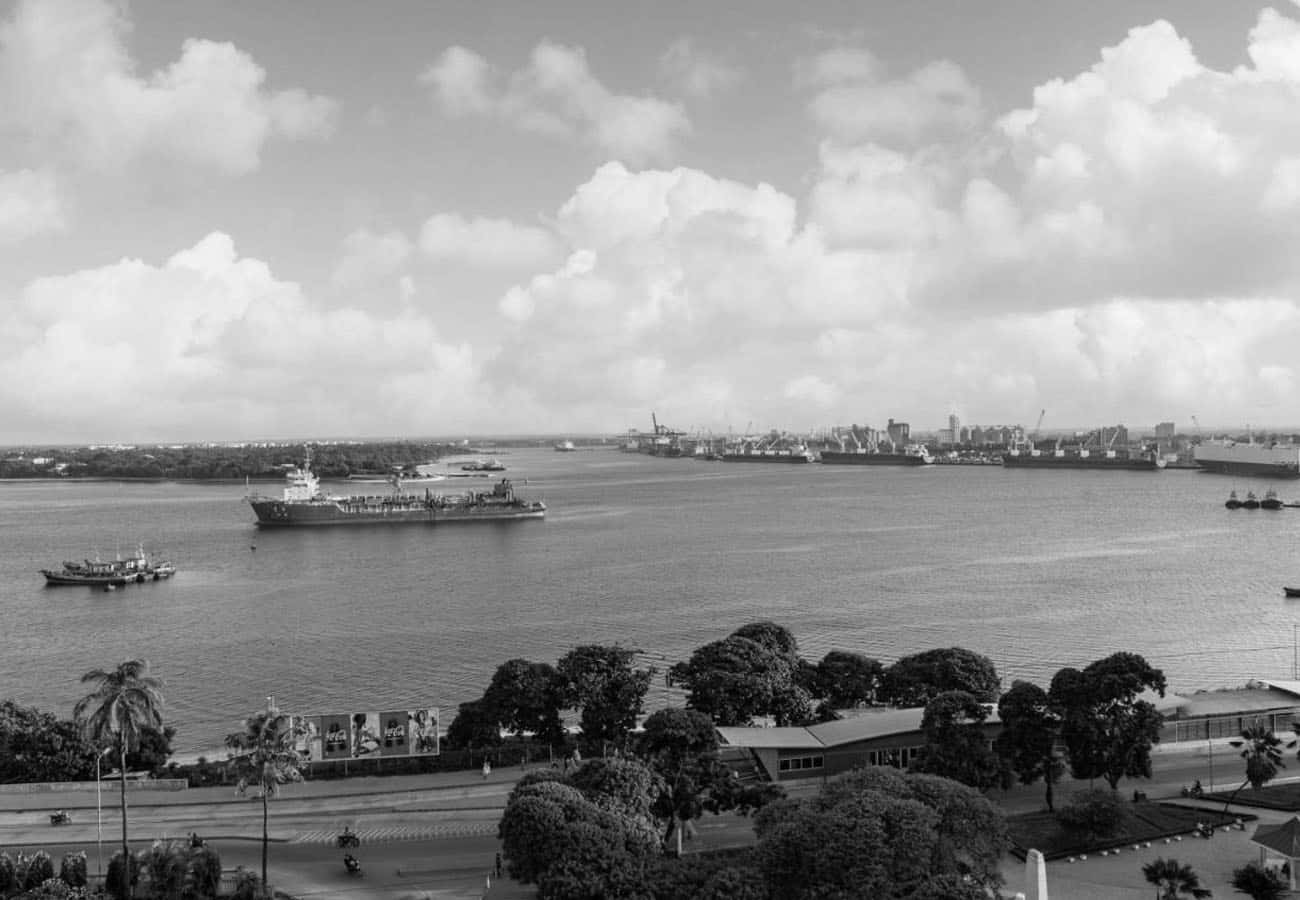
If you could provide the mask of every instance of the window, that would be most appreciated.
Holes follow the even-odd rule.
[[[821,755],[783,758],[779,760],[778,767],[780,772],[789,772],[823,768],[825,758]]]

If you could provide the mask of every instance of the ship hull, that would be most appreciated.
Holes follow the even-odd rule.
[[[827,451],[820,452],[820,462],[824,464],[840,465],[887,466],[921,466],[933,464],[933,458],[910,454],[892,453],[878,453],[847,451]]]
[[[1281,478],[1293,479],[1300,478],[1300,466],[1275,463],[1214,460],[1203,460],[1197,459],[1197,463],[1201,470],[1209,473],[1256,477]]]
[[[1155,456],[1117,457],[1094,456],[1082,457],[1074,455],[1057,456],[1047,452],[1037,456],[1007,453],[1002,458],[1003,466],[1009,468],[1107,470],[1140,471],[1157,471],[1163,468],[1161,461]]]
[[[1194,449],[1194,461],[1203,470],[1211,473],[1257,477],[1282,478],[1300,478],[1300,448],[1291,444],[1272,443],[1205,442]]]
[[[764,463],[777,464],[805,464],[811,461],[810,457],[806,454],[774,454],[770,455],[737,453],[724,453],[721,457],[723,461],[732,462]]]
[[[440,506],[436,503],[423,501],[407,506],[391,505],[387,507],[358,509],[349,507],[346,503],[325,501],[291,502],[255,499],[250,501],[257,518],[257,525],[262,528],[374,525],[447,524],[467,522],[513,521],[545,518],[545,506],[539,503],[525,503],[518,505],[492,505],[476,506],[472,504]]]
[[[123,586],[130,582],[142,581],[146,580],[143,574],[130,576],[122,575],[78,575],[55,572],[51,570],[41,570],[48,585],[61,586],[94,586],[98,587],[111,586]]]

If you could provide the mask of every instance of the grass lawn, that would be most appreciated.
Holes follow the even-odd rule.
[[[1283,811],[1300,811],[1300,783],[1287,783],[1275,785],[1266,785],[1258,790],[1248,786],[1240,790],[1233,801],[1234,805],[1251,806]],[[1205,799],[1225,803],[1232,795],[1232,790],[1205,795]]]
[[[1039,849],[1048,860],[1099,852],[1114,847],[1129,846],[1182,835],[1185,839],[1201,839],[1190,836],[1198,823],[1220,826],[1236,823],[1237,815],[1224,815],[1221,810],[1202,809],[1152,802],[1139,802],[1125,809],[1126,815],[1120,831],[1111,837],[1091,842],[1085,841],[1062,829],[1051,812],[1036,812],[1009,816],[1007,822],[1015,853],[1022,858],[1029,848]],[[1244,820],[1254,816],[1242,816]]]

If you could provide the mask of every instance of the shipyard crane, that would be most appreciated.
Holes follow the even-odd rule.
[[[1045,416],[1045,409],[1042,409],[1038,418],[1030,439],[1035,442],[1039,436],[1039,432],[1043,420]]]

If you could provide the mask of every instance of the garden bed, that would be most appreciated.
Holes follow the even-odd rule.
[[[1023,860],[1029,848],[1037,849],[1049,860],[1094,853],[1181,836],[1186,839],[1201,839],[1193,836],[1198,823],[1220,827],[1237,823],[1237,819],[1254,820],[1255,816],[1232,814],[1224,815],[1221,808],[1212,809],[1151,802],[1139,802],[1126,809],[1121,828],[1110,837],[1089,841],[1063,829],[1052,812],[1036,812],[1010,816],[1006,819],[1014,853]]]
[[[1300,782],[1295,783],[1271,784],[1258,789],[1247,787],[1241,790],[1231,802],[1235,805],[1248,806],[1283,811],[1300,812]],[[1206,801],[1216,801],[1221,804],[1226,803],[1233,794],[1232,790],[1203,795]]]

